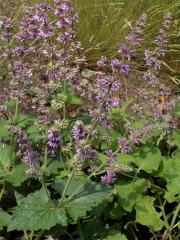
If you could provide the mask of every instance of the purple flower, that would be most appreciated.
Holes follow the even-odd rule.
[[[160,46],[163,46],[167,44],[168,43],[168,39],[166,37],[159,35],[160,36],[156,36],[155,39],[155,43]]]
[[[149,68],[144,74],[143,78],[147,81],[148,81],[151,86],[153,86],[157,85],[158,81],[159,82],[157,77]]]
[[[121,81],[113,79],[111,76],[107,75],[104,76],[98,80],[98,82],[101,86],[105,87],[107,91],[110,90],[114,91],[118,91],[121,87],[122,85]]]
[[[130,70],[130,69],[129,65],[123,64],[121,64],[120,69],[121,73],[127,75],[128,75],[128,74]]]
[[[126,58],[130,61],[133,56],[134,56],[135,50],[129,49],[125,44],[121,44],[119,47],[119,48],[118,52],[121,53],[126,57],[128,57]]]
[[[157,53],[157,56],[161,56],[164,57],[166,53],[167,52],[163,49],[158,49],[156,53]]]
[[[60,148],[62,144],[62,140],[59,134],[56,130],[49,130],[48,133],[48,138],[47,142],[49,154],[53,157],[57,154],[58,149]]]
[[[129,73],[130,69],[129,65],[123,64],[121,62],[120,63],[118,59],[113,59],[112,61],[111,59],[110,67],[111,65],[112,69],[117,69],[118,70],[123,74],[127,75]]]
[[[155,57],[154,57],[152,52],[148,50],[145,50],[145,58],[147,66],[150,67],[157,69],[160,69],[161,62]]]
[[[119,146],[120,152],[126,154],[131,152],[131,148],[127,143],[126,139],[124,137],[120,137],[122,138],[119,138]]]
[[[85,137],[85,129],[84,125],[82,121],[76,121],[76,122],[73,127],[72,131],[73,139],[74,141],[78,141],[84,139]]]
[[[126,39],[129,43],[130,45],[137,46],[141,46],[141,42],[144,40],[141,35],[142,35],[142,34],[144,30],[144,28],[146,24],[147,15],[145,14],[143,14],[136,23],[131,32],[126,38]]]
[[[28,166],[28,167],[37,166],[38,160],[38,156],[39,156],[38,152],[31,150],[27,150],[24,154],[23,159],[22,157],[22,161],[26,163]]]
[[[117,159],[118,158],[114,155],[112,150],[105,150],[105,154],[107,155],[107,162],[110,164],[115,164]]]
[[[102,57],[97,61],[97,66],[101,68],[103,68],[107,65],[105,64],[106,58],[104,56],[100,56]]]
[[[82,144],[83,145],[78,144],[80,145],[76,146],[76,155],[80,162],[83,162],[87,160],[91,160],[92,161],[96,159],[97,158],[97,154],[96,150],[92,149],[90,146],[85,144],[86,145]]]
[[[141,43],[144,39],[143,38],[138,36],[134,33],[131,33],[127,35],[126,39],[129,43],[130,44],[134,46],[141,46]]]
[[[105,185],[113,184],[116,180],[117,179],[115,173],[114,174],[111,170],[107,170],[107,171],[106,175],[102,176],[101,179],[101,183]]]
[[[140,145],[142,143],[141,136],[140,138],[141,132],[138,133],[137,130],[132,129],[130,133],[129,139],[130,139],[135,143],[133,144]]]
[[[118,107],[120,104],[120,103],[119,99],[114,97],[114,99],[113,97],[110,101],[110,106],[114,108]]]

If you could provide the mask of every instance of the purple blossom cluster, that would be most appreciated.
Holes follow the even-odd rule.
[[[105,185],[113,184],[116,180],[117,179],[115,173],[110,170],[107,170],[107,171],[106,175],[102,176],[101,179],[101,183]]]
[[[130,153],[132,149],[131,148],[128,144],[126,139],[124,137],[120,137],[119,140],[119,146],[120,152],[126,154]]]
[[[105,150],[105,153],[107,157],[107,162],[110,164],[115,164],[117,160],[117,158],[113,152],[112,150]]]
[[[27,135],[24,131],[19,128],[15,126],[11,126],[9,130],[10,130],[14,137],[16,141],[17,145],[17,157],[21,159],[28,167],[30,170],[31,168],[35,169],[36,175],[39,175],[38,164],[38,160],[39,154],[38,152],[33,150],[31,141],[29,140],[28,139]]]
[[[127,36],[126,40],[128,41],[128,46],[122,43],[119,47],[118,53],[120,53],[122,60],[116,58],[111,60],[109,64],[107,62],[106,57],[102,56],[97,62],[97,66],[104,71],[105,67],[110,69],[109,73],[97,73],[96,79],[98,80],[94,83],[93,81],[93,87],[88,86],[88,92],[91,88],[93,90],[88,93],[89,98],[95,102],[95,105],[99,106],[99,109],[90,109],[90,115],[93,121],[97,121],[102,126],[111,129],[113,126],[109,112],[112,108],[116,108],[121,106],[120,98],[118,94],[122,89],[126,88],[122,79],[128,78],[131,69],[129,63],[129,62],[135,55],[135,48],[141,46],[143,31],[146,24],[146,20],[147,16],[144,13],[137,22],[131,33]]]
[[[148,68],[147,72],[144,73],[144,79],[149,82],[150,86],[154,87],[158,85],[156,84],[159,84],[158,78],[157,76],[159,71],[161,67],[161,62],[158,58],[158,57],[163,56],[165,56],[165,50],[161,47],[165,47],[167,45],[168,41],[168,31],[170,27],[171,20],[171,16],[170,13],[167,13],[164,18],[163,25],[162,23],[162,28],[160,29],[160,33],[159,35],[155,37],[155,42],[157,46],[157,48],[153,51],[149,50],[145,50],[145,58],[146,64]]]
[[[88,143],[88,138],[91,137],[91,138],[94,137],[94,134],[92,134],[87,130],[89,130],[84,124],[82,121],[76,121],[72,129],[73,144],[75,149],[76,154],[75,157],[76,158],[78,162],[82,163],[87,160],[91,160],[92,161],[96,160],[97,154],[96,150],[93,149]]]
[[[146,14],[143,14],[136,23],[135,25],[132,29],[131,33],[129,33],[127,37],[126,38],[126,39],[130,45],[135,46],[141,46],[141,42],[145,39],[141,36],[143,36],[144,28],[146,24],[147,16]]]
[[[54,130],[51,130],[51,128],[48,132],[47,142],[48,148],[48,152],[51,157],[55,157],[59,150],[62,145],[62,140],[58,131]]]
[[[85,127],[82,121],[76,121],[73,127],[72,131],[73,141],[77,142],[78,141],[84,139],[86,134]]]

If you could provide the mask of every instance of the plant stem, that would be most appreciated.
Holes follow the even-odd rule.
[[[3,184],[2,189],[0,193],[0,202],[1,202],[3,195],[5,191],[5,181],[3,181]]]
[[[70,174],[67,182],[64,189],[63,188],[63,192],[60,200],[60,206],[64,200],[65,197],[67,192],[72,179],[74,175],[74,171],[73,170]]]
[[[126,102],[128,99],[128,89],[127,80],[128,79],[124,78],[125,88],[126,98]]]
[[[26,240],[30,239],[28,237],[28,235],[26,231],[24,231],[24,232],[24,236]]]
[[[166,199],[163,205],[162,202],[159,196],[159,200],[161,208],[162,213],[164,220],[166,228],[170,229],[168,228],[170,228],[166,215],[164,208],[164,207],[166,203]]]
[[[45,184],[43,177],[42,178],[41,176],[40,181],[45,192],[49,200],[49,201],[53,207],[53,203],[52,200],[50,196],[50,194]]]
[[[173,229],[177,227],[179,224],[180,226],[180,221],[176,223],[172,228]]]
[[[33,240],[34,232],[35,231],[31,231],[30,235],[29,236],[29,240]]]
[[[14,120],[15,124],[17,122],[17,118],[19,109],[19,102],[20,101],[16,100],[15,109]]]
[[[80,190],[84,187],[84,184],[81,184],[78,189],[75,189],[77,190],[73,192],[68,198],[68,202],[77,194],[78,194]],[[87,177],[86,181],[88,181],[91,177],[95,175],[95,173],[99,171],[101,168],[105,166],[104,162],[103,164],[100,165],[99,168],[96,169],[95,172],[94,172]]]
[[[47,160],[48,148],[46,144],[44,151],[44,160],[43,169],[46,169],[47,165]]]
[[[173,228],[173,227],[175,223],[175,222],[180,210],[180,203],[179,203],[174,213],[170,227],[172,230]]]
[[[64,101],[63,108],[63,119],[66,119],[66,105]],[[66,95],[66,82],[64,78],[63,85],[63,93],[65,97]]]
[[[46,169],[47,165],[47,161],[48,149],[47,143],[45,141],[44,153],[44,157],[43,170]],[[47,139],[48,130],[46,126],[45,133],[45,139]]]

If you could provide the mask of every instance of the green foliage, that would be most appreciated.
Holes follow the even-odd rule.
[[[10,132],[8,131],[8,127],[10,123],[10,121],[8,120],[1,120],[0,123],[0,139],[1,139],[5,141],[10,140],[11,136]]]
[[[180,202],[180,184],[179,186],[180,178],[180,164],[179,160],[180,155],[179,152],[172,158],[163,158],[163,167],[160,172],[159,175],[163,178],[164,178],[167,183],[166,187],[167,189],[165,196],[166,200],[171,203],[175,201]]]
[[[15,159],[15,153],[13,151],[12,147],[6,144],[1,144],[0,147],[0,167],[5,170],[11,169],[10,168],[12,163],[12,159]]]
[[[160,218],[162,215],[162,213],[158,213],[154,207],[154,202],[155,198],[147,196],[146,196],[138,199],[136,205],[136,221],[143,225],[150,227],[150,229],[152,229],[155,231],[159,231],[163,228],[164,224],[164,223]]]
[[[154,147],[144,147],[143,149],[142,147],[138,153],[134,155],[134,159],[133,161],[138,167],[138,171],[141,170],[143,170],[149,173],[153,173],[151,172],[158,170],[159,167],[161,162],[161,153],[159,149]]]
[[[91,181],[86,182],[81,179],[77,179],[72,182],[69,186],[68,190],[67,195],[73,194],[73,192],[76,192],[76,194],[71,200],[66,203],[66,201],[65,201],[64,205],[70,217],[72,218],[73,222],[77,222],[78,219],[86,216],[87,212],[92,211],[92,209],[96,207],[102,203],[106,201],[108,201],[109,198],[112,194],[112,188],[108,186],[104,186],[100,184],[95,183]],[[55,184],[55,189],[60,192],[63,190],[61,189],[65,187],[61,187],[65,184],[65,181],[57,181]]]
[[[145,194],[147,190],[147,180],[145,179],[139,179],[135,181],[133,181],[129,183],[125,181],[120,181],[119,179],[117,186],[116,184],[116,189],[119,196],[119,199],[118,199],[120,206],[122,206],[126,211],[131,212],[133,209],[135,205],[137,200]]]
[[[10,221],[11,217],[7,212],[0,208],[0,230],[4,229],[3,228],[3,227],[7,227]]]
[[[119,233],[115,233],[113,234],[112,234],[108,236],[107,236],[106,240],[127,240],[127,239],[124,234]]]
[[[21,186],[22,183],[27,179],[28,179],[28,176],[26,172],[27,168],[25,164],[18,164],[14,166],[10,172],[6,173],[5,177],[4,178],[6,181],[10,183],[16,187]]]
[[[67,225],[67,218],[65,210],[61,208],[56,208],[52,206],[44,191],[42,190],[29,195],[21,201],[14,214],[8,227],[9,232],[10,231],[17,230],[22,230],[24,231],[29,230],[33,231],[38,230],[42,230],[49,229],[55,225],[57,224],[66,225]]]

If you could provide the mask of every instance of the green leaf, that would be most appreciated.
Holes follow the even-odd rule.
[[[37,143],[44,140],[44,137],[41,133],[40,135],[39,128],[40,127],[33,125],[29,127],[28,126],[27,133],[28,135],[30,140],[34,142],[35,143]]]
[[[8,127],[10,123],[10,121],[8,120],[1,120],[0,123],[0,138],[4,140],[5,141],[7,141],[11,139],[11,133],[9,132]]]
[[[57,174],[61,171],[59,171],[61,167],[62,169],[62,163],[60,161],[54,160],[52,161],[48,164],[48,165],[45,170],[45,174],[48,176],[50,176],[52,174]]]
[[[153,171],[157,171],[160,165],[162,159],[160,150],[158,148],[152,147],[144,147],[146,148],[142,148],[139,152],[134,155],[134,158],[133,163],[135,163],[139,168],[139,170],[143,170],[147,172],[148,173],[152,173]]]
[[[112,194],[112,187],[103,185],[90,181],[83,181],[83,179],[74,179],[76,180],[72,181],[69,187],[67,194],[71,194],[79,189],[75,197],[68,202],[65,202],[64,208],[65,207],[68,213],[75,223],[80,218],[86,216],[87,212],[87,211],[91,211],[94,207],[96,207],[102,203],[103,202],[109,200],[109,198]],[[61,191],[62,187],[62,183],[60,180],[59,184],[59,190],[58,188],[58,181],[56,184],[56,189]]]
[[[119,198],[118,200],[123,209],[129,212],[131,212],[133,209],[136,203],[137,199],[143,195],[147,190],[147,180],[145,179],[138,179],[138,180],[128,183],[124,181],[118,181],[117,186],[116,184],[116,189],[119,196]]]
[[[11,164],[11,160],[14,159],[15,159],[15,154],[16,153],[12,152],[12,150],[11,146],[10,146],[6,144],[1,144],[0,147],[0,166],[2,165],[4,170],[8,169],[7,170],[10,168]]]
[[[98,153],[98,159],[100,160],[101,164],[103,163],[107,163],[107,155],[106,155],[102,153]]]
[[[29,177],[27,173],[26,174],[27,167],[26,169],[26,165],[21,163],[22,164],[15,165],[12,170],[12,171],[8,173],[5,177],[5,180],[9,182],[15,186],[17,187],[21,185],[21,183],[22,183]]]
[[[82,105],[83,103],[81,99],[76,96],[72,95],[70,97],[69,95],[66,101],[66,103],[77,105]]]
[[[136,208],[136,221],[141,224],[147,226],[153,230],[155,231],[159,231],[164,227],[164,223],[160,218],[162,214],[163,213],[158,213],[154,207],[153,203],[154,203],[155,198],[147,196],[146,196],[138,199],[136,205],[135,210]]]
[[[118,233],[113,233],[115,234],[108,235],[106,239],[107,240],[127,240],[126,236],[124,234]]]
[[[177,130],[173,131],[171,138],[170,142],[171,140],[171,144],[172,142],[175,146],[176,144],[179,148],[180,146],[180,130]]]
[[[180,168],[180,163],[179,158],[180,160],[180,154],[177,152],[175,156],[172,158],[163,158],[163,162],[162,167],[159,173],[159,176],[163,178],[164,178],[167,183],[166,187],[167,189],[166,193],[165,191],[165,196],[166,200],[171,203],[175,201],[179,202],[180,200],[180,183],[179,185],[180,179],[180,174],[179,176]]]
[[[3,228],[3,227],[7,227],[10,221],[11,217],[9,214],[2,209],[0,207],[0,230],[4,229]]]
[[[166,187],[167,189],[167,190],[164,197],[165,197],[166,200],[171,203],[175,201],[180,202],[180,175],[179,177],[174,179],[174,180],[169,182]]]
[[[49,229],[57,224],[60,224],[66,226],[67,224],[67,218],[65,210],[62,208],[56,208],[49,203],[47,196],[43,190],[41,190],[29,195],[21,201],[14,214],[12,217],[11,221],[8,228],[8,231],[19,230],[27,231],[28,230],[32,231],[43,230],[49,230]]]
[[[119,164],[127,164],[135,162],[136,161],[132,159],[135,158],[131,155],[127,154],[118,153],[116,154],[118,158],[117,161]]]

